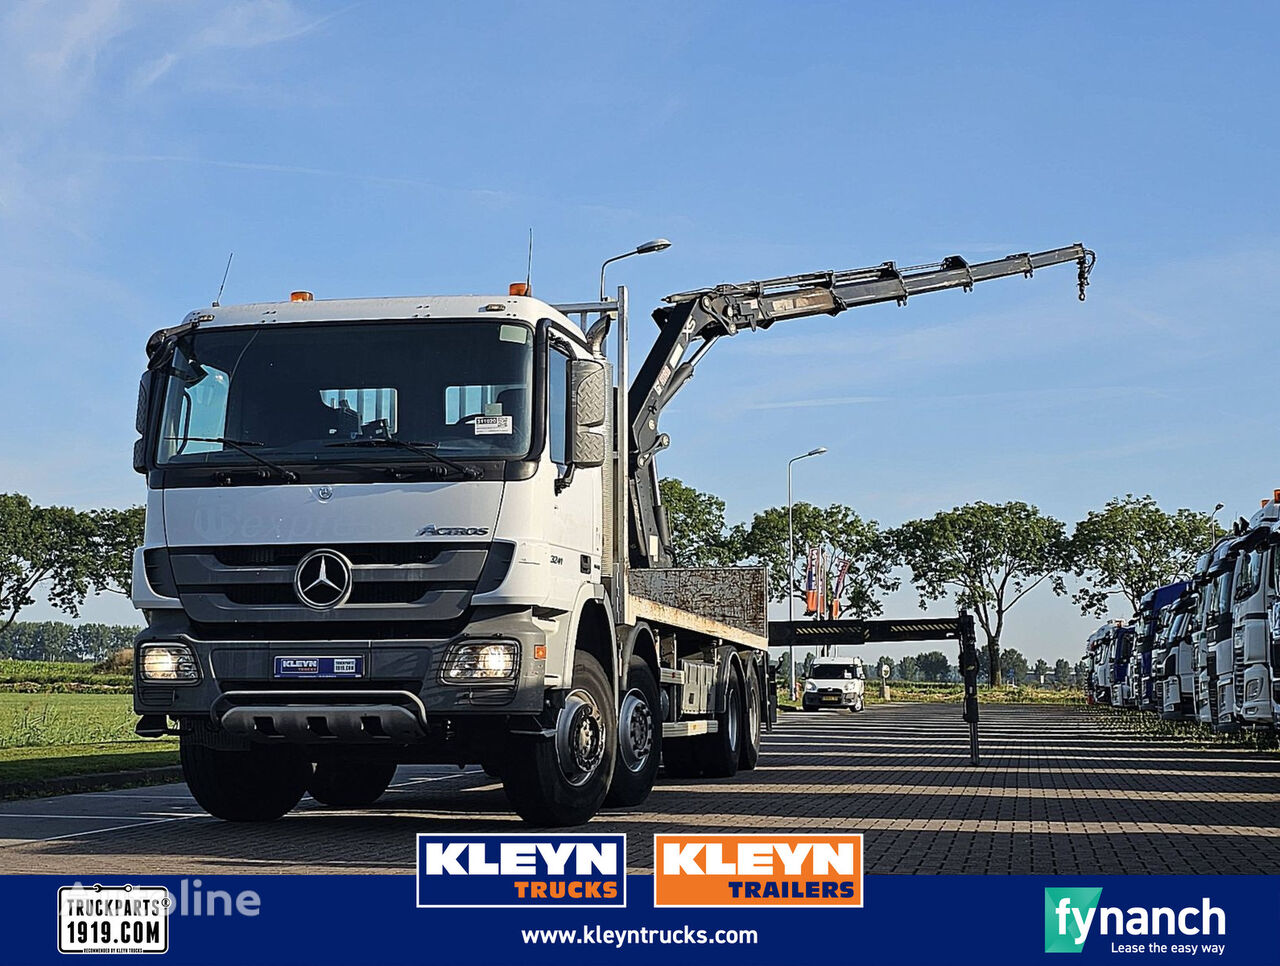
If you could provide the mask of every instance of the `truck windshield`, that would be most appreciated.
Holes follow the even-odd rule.
[[[434,452],[473,460],[526,457],[530,446],[533,332],[525,325],[494,321],[370,322],[366,323],[323,323],[200,330],[180,341],[168,366],[156,459],[159,464],[240,463],[249,459],[245,450],[280,462],[421,460],[412,451],[380,447],[334,447],[332,443],[388,437],[430,446]]]

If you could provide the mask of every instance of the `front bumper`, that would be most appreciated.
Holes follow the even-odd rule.
[[[806,691],[803,695],[803,706],[807,709],[814,709],[822,707],[851,707],[854,703],[855,692],[849,691],[819,690],[815,692]]]
[[[417,741],[447,720],[537,715],[543,710],[545,698],[545,660],[535,658],[535,648],[547,643],[545,631],[535,624],[529,611],[485,615],[479,611],[461,632],[441,638],[370,640],[200,640],[180,612],[162,615],[139,635],[136,644],[171,640],[191,646],[200,667],[201,680],[190,684],[144,682],[135,672],[134,711],[139,714],[202,719],[215,728],[250,738],[292,741],[333,741],[392,740],[399,743]],[[514,678],[503,682],[443,683],[440,672],[452,647],[477,640],[509,641],[517,644],[519,656]],[[277,658],[358,658],[359,677],[278,677]]]

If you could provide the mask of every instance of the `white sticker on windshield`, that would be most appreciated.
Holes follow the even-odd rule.
[[[513,431],[513,420],[511,416],[476,416],[474,422],[474,429],[475,435],[486,435],[503,434],[510,435]]]

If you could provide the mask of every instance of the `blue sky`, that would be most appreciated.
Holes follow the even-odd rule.
[[[534,293],[553,301],[590,297],[600,260],[657,234],[673,239],[671,251],[614,265],[609,278],[632,286],[637,352],[647,334],[645,313],[664,293],[721,282],[895,260],[910,265],[954,253],[977,259],[1083,241],[1100,254],[1088,303],[1076,302],[1071,267],[830,318],[792,322],[718,344],[665,419],[673,441],[661,470],[725,497],[734,519],[785,500],[785,459],[820,444],[831,452],[796,467],[797,499],[844,502],[888,525],[968,501],[1023,499],[1070,523],[1116,494],[1150,492],[1164,505],[1246,514],[1280,482],[1272,381],[1265,352],[1280,290],[1276,174],[1280,144],[1273,6],[1166,4],[672,4],[188,3],[18,0],[0,12],[0,374],[7,402],[0,428],[0,488],[81,507],[141,503],[144,487],[129,465],[135,388],[146,335],[214,297],[228,251],[236,252],[224,302],[271,300],[303,287],[322,297],[500,291],[523,274],[527,229],[535,229]],[[1032,656],[1075,655],[1093,625],[1046,591],[1014,610],[1005,641]],[[135,620],[127,603],[100,599],[84,611],[96,620]],[[890,609],[915,613],[914,596],[903,593]]]

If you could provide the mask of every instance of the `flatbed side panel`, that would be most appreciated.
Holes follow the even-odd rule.
[[[658,602],[633,596],[630,601],[631,611],[636,619],[648,621],[654,624],[691,632],[718,639],[726,643],[767,652],[768,642],[766,638],[723,623]]]
[[[630,571],[628,589],[632,597],[663,605],[744,632],[750,636],[763,639],[768,635],[767,606],[767,570],[763,567],[725,567],[721,568],[635,568]]]

